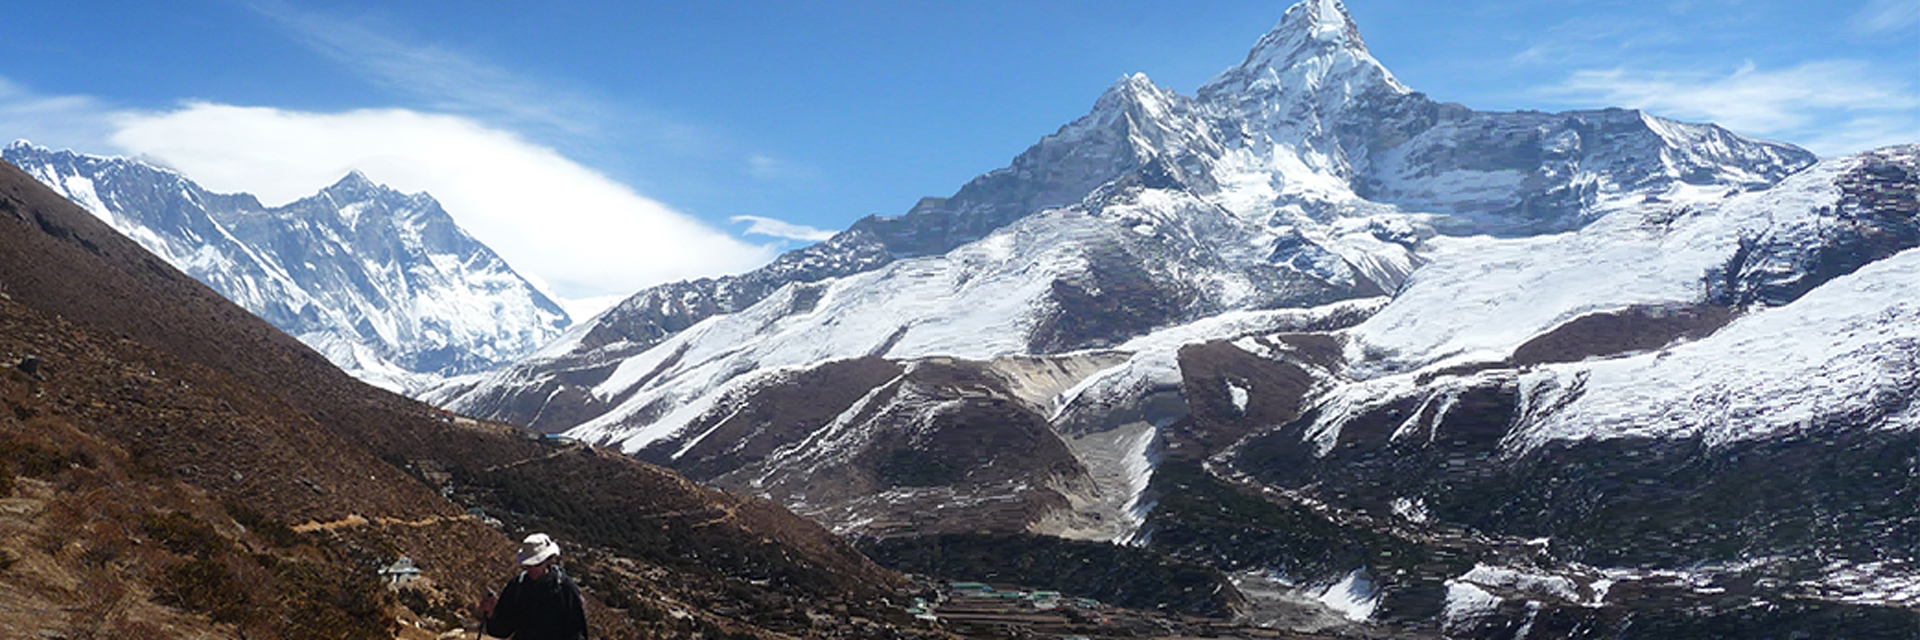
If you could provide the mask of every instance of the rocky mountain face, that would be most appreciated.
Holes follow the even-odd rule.
[[[174,172],[132,160],[56,152],[19,141],[0,152],[0,156],[74,201],[164,259],[327,356],[329,360],[358,377],[391,390],[411,393],[448,377],[492,369],[508,363],[555,337],[572,322],[563,310],[464,230],[427,194],[406,195],[373,183],[356,171],[312,197],[270,209],[248,194],[213,194]]]
[[[1902,147],[1822,161],[1798,148],[1628,110],[1493,113],[1437,102],[1402,85],[1371,56],[1339,1],[1297,3],[1245,59],[1188,97],[1128,76],[1097,100],[1093,111],[946,199],[928,199],[901,217],[874,218],[753,274],[646,290],[511,367],[432,392],[456,408],[612,445],[717,486],[774,499],[843,533],[890,538],[989,531],[1119,541],[1234,573],[1246,619],[1304,630],[1371,625],[1458,637],[1737,637],[1801,631],[1910,638],[1919,627],[1910,512],[1920,483],[1912,457],[1916,362],[1910,268],[1920,244],[1920,147]]]
[[[0,165],[0,531],[0,621],[11,638],[471,638],[475,601],[509,579],[515,541],[533,531],[549,532],[563,544],[565,569],[584,585],[595,638],[947,637],[915,625],[903,608],[906,580],[869,562],[843,540],[769,502],[715,491],[633,458],[449,414],[356,381],[303,345],[174,268],[22,171]],[[390,588],[378,571],[404,556],[416,563],[421,578]]]

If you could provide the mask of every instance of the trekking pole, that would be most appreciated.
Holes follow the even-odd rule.
[[[479,626],[476,630],[474,640],[480,640],[489,621],[493,607],[497,601],[491,592],[482,598],[482,615]]]

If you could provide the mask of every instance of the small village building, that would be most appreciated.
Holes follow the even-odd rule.
[[[396,560],[393,564],[379,570],[381,576],[390,586],[403,586],[409,584],[420,576],[421,571],[410,558],[404,556]]]
[[[994,589],[985,583],[973,582],[952,582],[947,586],[956,596],[981,598],[994,597]]]

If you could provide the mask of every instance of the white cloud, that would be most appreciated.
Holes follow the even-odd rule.
[[[1851,19],[1851,23],[1856,30],[1869,34],[1893,33],[1920,26],[1920,0],[1873,0]]]
[[[429,192],[474,236],[495,250],[521,273],[544,281],[560,296],[571,298],[630,293],[661,282],[742,271],[770,260],[773,248],[746,244],[545,148],[466,118],[393,109],[324,114],[191,102],[177,110],[161,113],[123,113],[115,117],[112,142],[124,151],[165,163],[214,191],[247,191],[274,205],[306,196],[355,169],[402,192]]]
[[[820,242],[831,238],[835,232],[787,222],[772,218],[742,215],[730,218],[730,222],[737,223],[746,222],[751,223],[744,233],[754,235],[759,235],[812,242]]]
[[[1760,70],[1751,63],[1729,75],[1670,72],[1651,72],[1622,69],[1577,71],[1561,84],[1541,91],[1544,95],[1569,101],[1639,108],[1668,117],[1708,120],[1744,133],[1798,142],[1824,155],[1849,153],[1880,145],[1920,142],[1920,98],[1906,80],[1880,75],[1866,64],[1849,61],[1818,61],[1779,71]]]

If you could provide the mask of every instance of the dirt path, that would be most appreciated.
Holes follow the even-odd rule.
[[[513,468],[536,462],[548,460],[581,450],[586,445],[570,442],[564,446],[540,456],[533,457],[485,468],[482,473],[490,473]]]
[[[449,522],[460,521],[474,521],[479,519],[471,514],[463,514],[456,516],[434,516],[413,521],[382,517],[371,520],[358,514],[351,514],[342,519],[328,522],[308,522],[291,527],[295,532],[308,533],[319,531],[329,532],[344,529],[358,528],[376,524],[380,526],[423,527],[434,526]]]

